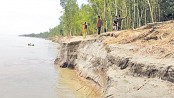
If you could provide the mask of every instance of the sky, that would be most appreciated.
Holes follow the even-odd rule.
[[[52,28],[59,24],[59,17],[63,14],[61,13],[62,9],[60,5],[59,0],[0,0],[0,35],[16,35],[34,33],[38,33],[42,32],[47,31],[50,29],[48,28]],[[77,0],[78,4],[80,5],[83,3],[87,3],[87,0]]]

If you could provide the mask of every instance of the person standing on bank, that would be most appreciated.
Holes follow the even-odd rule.
[[[86,21],[83,25],[83,37],[85,40],[87,33],[87,29],[88,27]]]
[[[115,16],[113,20],[112,28],[113,32],[115,30],[117,30],[117,24],[118,20],[117,22],[117,16]]]
[[[117,19],[117,29],[118,31],[122,29],[121,28],[122,20],[126,18],[121,18],[120,14]]]
[[[102,21],[100,17],[101,16],[98,16],[97,25],[96,25],[98,33],[98,35],[100,35],[102,23]]]

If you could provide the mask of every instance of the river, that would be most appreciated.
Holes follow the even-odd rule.
[[[74,94],[65,86],[61,83],[59,82],[60,78],[60,76],[55,68],[54,63],[54,61],[57,55],[57,44],[52,42],[48,40],[33,38],[14,36],[0,36],[0,98],[61,98],[58,96],[63,96],[66,98],[66,94],[67,95],[72,98],[74,97]],[[28,46],[28,42],[34,44],[34,46]]]

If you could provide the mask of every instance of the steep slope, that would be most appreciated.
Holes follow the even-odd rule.
[[[59,44],[60,44],[58,57],[55,61],[56,64],[61,67],[66,67],[75,69],[79,75],[79,77],[83,77],[91,81],[99,88],[101,93],[101,97],[110,98],[150,98],[148,97],[157,98],[174,98],[174,70],[173,45],[172,40],[173,42],[174,34],[173,30],[174,22],[172,21],[167,21],[169,22],[151,24],[134,30],[126,30],[114,32],[110,32],[104,33],[99,36],[91,36],[84,40],[82,37],[73,37],[69,39],[64,38],[64,39],[59,40]]]

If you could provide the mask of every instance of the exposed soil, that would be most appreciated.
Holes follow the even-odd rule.
[[[135,30],[126,30],[110,32],[104,33],[99,36],[95,35],[89,36],[85,39],[79,36],[78,37],[64,38],[59,39],[58,42],[60,44],[58,57],[54,62],[61,67],[66,67],[75,69],[77,71],[78,75],[92,82],[92,84],[97,85],[100,89],[101,96],[107,98],[174,98],[174,52],[174,21],[168,21],[166,22],[149,24]]]

